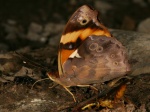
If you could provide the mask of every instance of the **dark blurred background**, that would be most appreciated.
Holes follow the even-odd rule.
[[[150,0],[126,0],[122,1],[118,0],[0,0],[0,50],[7,51],[12,50],[16,50],[19,46],[21,47],[31,43],[28,41],[34,41],[39,39],[44,40],[44,45],[50,41],[46,39],[48,39],[55,35],[46,35],[46,38],[31,39],[30,38],[29,34],[30,30],[34,28],[37,29],[38,25],[43,28],[46,24],[51,23],[54,25],[57,24],[58,27],[63,24],[64,25],[75,10],[82,5],[86,4],[91,6],[95,9],[100,11],[100,17],[102,21],[107,27],[115,29],[130,30],[144,32],[150,32],[149,30],[150,22]],[[40,32],[37,31],[39,35],[44,30],[39,28]],[[59,29],[57,33],[61,33],[63,31]],[[39,47],[43,46],[43,42],[42,46],[40,42]],[[13,42],[16,44],[11,45],[12,43]],[[52,31],[50,32],[55,32],[56,35],[56,31]],[[55,29],[51,29],[53,30],[57,30],[57,28]],[[32,38],[36,36],[32,35]],[[34,46],[35,49],[38,46]],[[29,38],[24,38],[27,36]],[[11,33],[11,35],[7,35]],[[19,42],[15,42],[18,41],[19,38]],[[17,37],[16,35],[17,32]]]

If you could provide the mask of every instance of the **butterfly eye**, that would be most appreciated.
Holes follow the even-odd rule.
[[[96,43],[92,43],[89,47],[90,50],[93,51],[98,48],[98,44]]]
[[[103,51],[103,47],[101,46],[97,46],[99,47],[95,50],[98,52],[102,52]]]

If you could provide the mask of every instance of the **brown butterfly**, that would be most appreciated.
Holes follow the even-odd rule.
[[[103,83],[103,82],[111,80],[118,77],[124,76],[130,69],[126,53],[126,51],[122,44],[113,37],[112,36],[108,30],[98,19],[98,12],[85,5],[83,5],[72,15],[67,24],[63,32],[60,42],[58,56],[58,66],[59,74],[56,74],[48,73],[49,78],[55,82],[63,86],[73,97],[75,101],[75,99],[73,95],[68,89],[67,87],[74,86],[84,86],[95,83]]]

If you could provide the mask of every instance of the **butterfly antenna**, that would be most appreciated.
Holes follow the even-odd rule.
[[[31,90],[32,90],[36,83],[49,79],[50,78],[46,78],[38,80],[35,82],[34,83],[31,88]]]

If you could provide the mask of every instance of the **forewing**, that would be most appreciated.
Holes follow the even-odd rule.
[[[87,37],[91,35],[106,35],[107,37],[111,37],[111,35],[109,31],[107,29],[98,19],[98,12],[85,5],[83,5],[83,6],[76,10],[69,20],[64,29],[63,33],[61,37],[59,48],[58,64],[59,72],[60,76],[63,72],[62,65],[77,48],[78,50],[78,48]]]

